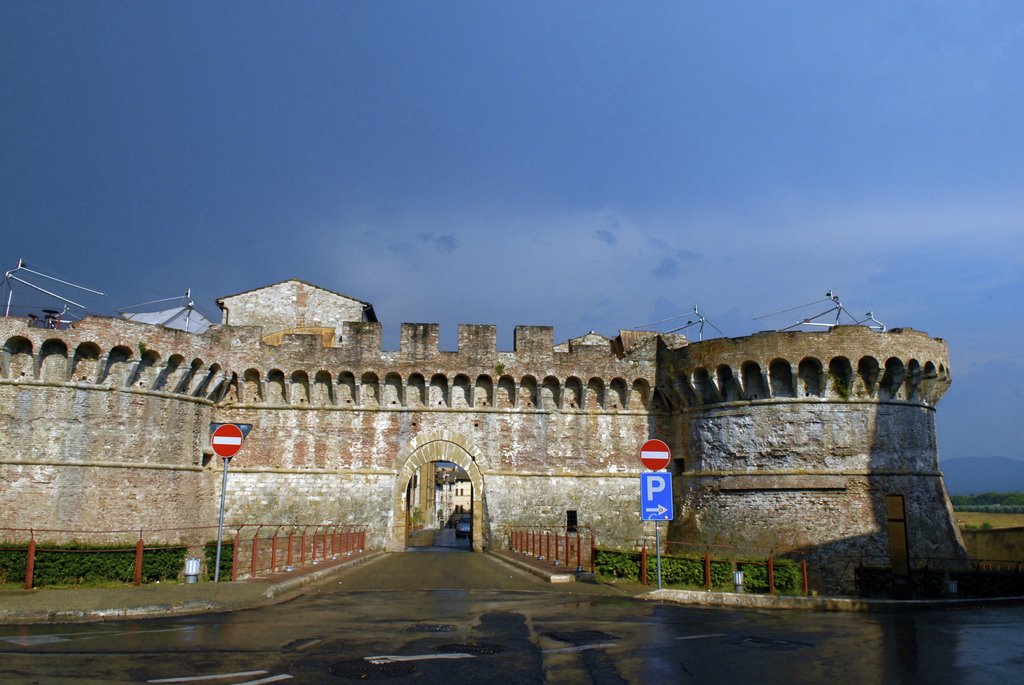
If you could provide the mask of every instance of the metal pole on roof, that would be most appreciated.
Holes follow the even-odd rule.
[[[7,272],[5,279],[5,284],[8,290],[8,295],[5,313],[5,317],[9,317],[10,310],[11,306],[11,301],[13,293],[13,289],[9,282],[10,272]]]
[[[5,315],[9,317],[13,293],[13,288],[11,281],[16,281],[45,294],[53,297],[65,303],[84,309],[84,306],[62,296],[35,285],[14,275],[18,271],[24,271],[69,286],[102,296],[102,292],[95,290],[30,269],[23,259],[19,259],[17,268],[5,272],[5,283],[9,290]]]

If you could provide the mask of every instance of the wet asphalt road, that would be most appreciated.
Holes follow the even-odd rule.
[[[707,683],[730,682],[785,683],[1019,683],[1024,669],[1024,608],[1013,608],[888,615],[828,614],[778,611],[762,612],[694,608],[640,601],[605,586],[586,584],[552,585],[516,571],[484,555],[458,551],[465,543],[446,536],[439,547],[393,555],[350,571],[296,599],[277,606],[225,614],[84,625],[4,627],[0,631],[0,683],[139,683],[154,682],[245,683],[344,683],[370,679],[400,683]]]

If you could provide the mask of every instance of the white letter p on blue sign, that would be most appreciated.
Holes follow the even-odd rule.
[[[642,520],[650,521],[673,520],[673,508],[671,478],[671,473],[653,472],[641,474],[641,508]]]

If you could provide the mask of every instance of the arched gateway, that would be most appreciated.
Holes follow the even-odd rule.
[[[413,477],[422,466],[431,462],[444,461],[451,462],[459,466],[469,475],[473,494],[471,543],[473,551],[481,551],[484,547],[485,498],[482,475],[476,461],[475,455],[468,445],[465,436],[444,431],[418,436],[408,443],[396,460],[396,476],[393,494],[393,532],[389,542],[389,551],[400,551],[405,549],[408,516],[406,492]]]

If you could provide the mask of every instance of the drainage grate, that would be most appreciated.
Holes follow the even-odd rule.
[[[443,653],[462,653],[474,655],[484,655],[497,654],[506,650],[504,646],[492,643],[483,643],[474,641],[470,641],[465,643],[453,643],[441,645],[435,648],[436,651]]]
[[[542,634],[556,641],[566,642],[574,644],[587,644],[597,642],[602,642],[619,639],[617,637],[600,631],[586,631],[564,632],[547,632]]]
[[[455,626],[451,624],[412,624],[404,629],[405,632],[422,633],[433,633],[452,632],[455,630]]]
[[[369,680],[394,678],[409,675],[416,672],[416,668],[413,664],[406,662],[391,662],[375,663],[361,659],[356,659],[334,663],[328,668],[329,672],[333,675],[345,678],[359,680]]]

